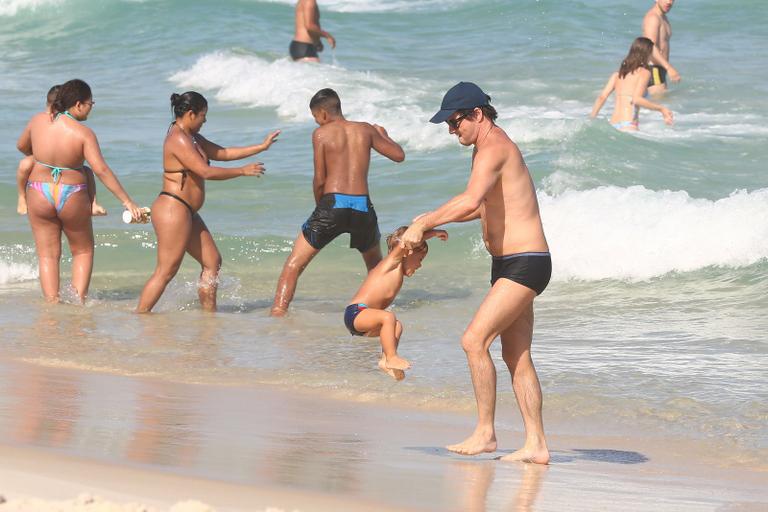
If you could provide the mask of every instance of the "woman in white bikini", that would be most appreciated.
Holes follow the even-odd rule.
[[[611,93],[615,91],[615,106],[610,122],[617,129],[623,131],[637,131],[639,127],[638,112],[640,107],[661,112],[666,124],[671,125],[673,121],[673,113],[662,105],[650,101],[646,98],[649,80],[651,75],[648,65],[653,48],[653,43],[649,38],[639,37],[633,41],[627,56],[622,62],[619,70],[611,75],[605,87],[596,100],[591,113],[591,118],[595,118]]]

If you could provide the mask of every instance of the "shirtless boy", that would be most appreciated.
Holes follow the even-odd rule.
[[[316,204],[315,210],[304,224],[285,263],[278,281],[271,316],[284,316],[294,295],[298,278],[309,263],[322,248],[342,233],[350,233],[350,247],[359,250],[369,272],[382,258],[379,243],[380,235],[376,214],[368,194],[368,174],[372,149],[395,162],[402,162],[405,156],[401,146],[391,139],[383,127],[362,122],[347,121],[342,112],[339,96],[331,89],[322,89],[315,94],[310,102],[310,110],[319,127],[313,132],[314,164],[313,190]]]
[[[467,357],[478,408],[478,422],[472,435],[461,443],[446,447],[451,451],[466,455],[495,451],[497,446],[494,422],[496,398],[496,370],[489,352],[490,345],[497,336],[501,337],[502,355],[511,375],[513,387],[525,426],[526,438],[523,448],[501,459],[547,464],[550,457],[543,430],[541,388],[530,354],[533,330],[533,300],[547,287],[551,272],[551,260],[540,217],[537,199],[532,179],[518,147],[495,122],[497,111],[489,104],[490,98],[476,84],[461,81],[444,95],[440,111],[430,120],[435,123],[446,122],[450,133],[464,146],[474,145],[471,171],[466,190],[433,211],[417,216],[401,238],[404,246],[410,250],[419,245],[428,231],[443,224],[480,219],[485,245],[492,258],[491,287],[463,335],[461,343]]]
[[[681,78],[676,69],[669,63],[670,47],[669,42],[672,34],[671,25],[666,15],[672,8],[675,0],[654,0],[654,5],[645,14],[642,24],[643,36],[649,39],[654,43],[654,47],[649,68],[651,72],[651,77],[648,83],[648,92],[653,95],[660,94],[666,91],[666,82],[667,72],[672,82],[678,82]]]
[[[17,213],[21,215],[27,215],[26,190],[30,175],[34,167],[35,161],[33,155],[28,155],[20,160],[17,170],[17,186],[18,190]],[[86,166],[82,167],[87,179],[87,191],[91,199],[91,208],[93,216],[102,216],[107,214],[106,209],[96,202],[96,191],[95,178],[92,170]],[[39,116],[47,116],[51,118],[50,108],[57,95],[60,85],[55,85],[48,91],[45,111],[36,115]]]
[[[320,38],[326,38],[333,49],[337,43],[331,34],[323,30],[320,26],[320,15],[316,0],[299,0],[296,5],[295,10],[295,31],[294,38],[289,47],[289,53],[294,61],[302,61],[319,62],[318,53],[324,49]]]
[[[401,226],[387,238],[388,254],[375,268],[371,270],[362,285],[345,310],[344,321],[351,335],[374,337],[379,335],[382,347],[382,355],[378,364],[381,369],[397,380],[404,379],[404,370],[410,368],[410,363],[398,355],[397,350],[402,332],[402,325],[395,314],[385,309],[392,303],[402,287],[404,276],[411,277],[420,266],[428,251],[427,239],[437,237],[445,241],[449,237],[444,230],[431,230],[424,233],[423,242],[413,247],[410,253],[400,245],[400,237],[406,230],[407,226]]]

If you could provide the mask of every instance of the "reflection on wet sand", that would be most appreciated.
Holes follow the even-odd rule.
[[[534,510],[534,506],[541,489],[544,478],[550,467],[537,464],[522,464],[522,476],[517,493],[509,510],[513,510],[516,512],[526,512]]]
[[[141,383],[141,389],[137,395],[137,408],[135,412],[136,425],[125,450],[125,457],[133,461],[148,464],[187,467],[192,466],[200,445],[195,439],[194,433],[200,430],[195,423],[195,415],[186,409],[190,401],[169,395],[165,386],[161,382]]]
[[[457,461],[451,465],[448,482],[450,488],[462,490],[456,509],[465,512],[486,512],[486,510],[497,510],[515,512],[530,512],[535,510],[535,503],[541,489],[543,481],[549,466],[523,463],[500,463],[496,461],[484,460],[486,461]],[[499,488],[491,493],[491,487]],[[514,496],[509,495],[514,488]]]
[[[10,388],[7,393],[16,400],[16,405],[11,409],[15,412],[8,418],[13,425],[10,429],[11,438],[18,443],[54,447],[61,447],[71,443],[80,412],[80,377],[75,374],[60,374],[48,372],[45,368],[32,365],[26,371],[14,372]],[[75,309],[47,306],[39,309],[38,315],[29,322],[29,339],[38,343],[30,343],[23,356],[29,359],[50,359],[61,341],[48,345],[53,340],[67,339],[69,351],[81,350],[78,343],[94,329],[93,319],[89,312]]]
[[[359,477],[363,471],[366,460],[365,454],[367,450],[366,443],[355,437],[341,434],[303,432],[274,436],[271,449],[264,454],[261,461],[269,461],[270,478],[274,484],[297,487],[334,493],[355,494],[361,486]]]
[[[10,409],[15,412],[9,418],[14,425],[10,428],[12,441],[21,444],[30,444],[58,448],[66,446],[72,441],[74,428],[78,421],[80,408],[78,379],[74,376],[52,375],[43,368],[31,366],[29,371],[19,372],[17,378],[13,379],[9,392],[16,400],[16,404]]]
[[[136,394],[135,427],[124,452],[128,459],[139,463],[185,467],[193,466],[200,448],[199,433],[203,431],[202,420],[193,410],[194,402],[191,397],[180,395],[181,389],[160,381],[142,381],[138,382],[140,387]],[[194,325],[197,342],[180,350],[179,327],[166,315],[147,315],[138,317],[141,329],[139,338],[154,352],[177,351],[174,372],[183,372],[189,368],[198,368],[218,357],[219,351],[217,325],[214,318],[198,318]]]

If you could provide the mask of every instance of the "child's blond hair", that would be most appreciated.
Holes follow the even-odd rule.
[[[388,248],[388,252],[392,252],[396,246],[400,243],[402,235],[406,232],[409,226],[400,226],[389,235],[388,235],[386,239],[386,243]],[[413,248],[413,251],[417,252],[429,250],[426,241],[422,241],[421,243]]]

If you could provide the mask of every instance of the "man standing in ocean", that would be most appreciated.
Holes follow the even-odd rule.
[[[449,90],[443,98],[441,108],[430,120],[434,123],[447,122],[450,134],[455,134],[463,146],[474,146],[471,174],[465,191],[434,210],[417,216],[402,237],[402,244],[409,249],[419,244],[428,230],[449,223],[480,219],[486,248],[493,258],[490,289],[463,335],[461,343],[467,357],[478,408],[478,423],[472,435],[461,443],[446,447],[451,451],[466,455],[495,451],[497,446],[494,423],[496,400],[496,370],[489,352],[490,345],[497,336],[501,337],[502,355],[511,375],[513,387],[525,425],[526,439],[523,447],[501,459],[546,464],[550,458],[543,429],[541,388],[530,354],[533,330],[533,301],[547,286],[551,273],[551,260],[540,217],[538,203],[532,179],[517,146],[495,122],[497,113],[486,94],[474,83],[461,82]]]
[[[319,62],[319,57],[318,53],[324,49],[320,38],[326,38],[333,49],[335,46],[335,40],[331,34],[323,30],[320,26],[320,15],[316,0],[299,0],[296,5],[295,10],[295,31],[294,38],[290,45],[289,50],[291,56],[294,61],[302,61]]]
[[[649,68],[651,72],[651,78],[648,85],[648,93],[653,94],[661,94],[667,90],[666,82],[667,72],[672,82],[678,82],[681,78],[676,69],[669,63],[671,30],[671,25],[666,15],[672,8],[675,0],[655,0],[653,5],[645,15],[642,25],[643,36],[651,40],[655,44]]]

